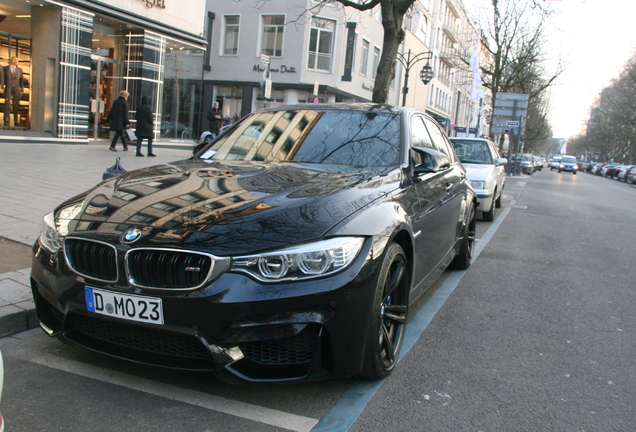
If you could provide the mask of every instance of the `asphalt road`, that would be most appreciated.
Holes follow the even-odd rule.
[[[535,175],[509,178],[504,203],[494,223],[478,223],[478,239],[494,224],[498,227],[482,251],[390,377],[378,385],[360,414],[350,408],[351,431],[632,431],[636,429],[636,338],[636,301],[634,259],[630,247],[636,243],[636,188],[600,177],[543,171]],[[7,431],[61,430],[65,431],[162,430],[199,431],[311,430],[344,403],[341,398],[357,386],[356,380],[338,380],[288,385],[278,384],[230,386],[208,374],[170,371],[118,361],[59,343],[36,329],[0,340],[6,374],[1,410],[7,422]]]

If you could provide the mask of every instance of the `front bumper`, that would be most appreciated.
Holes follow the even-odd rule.
[[[477,201],[477,206],[476,210],[479,211],[486,212],[490,211],[493,204],[493,193],[485,189],[475,189]]]
[[[248,381],[294,380],[328,376],[341,377],[355,375],[361,371],[371,307],[378,268],[377,257],[371,259],[372,239],[367,239],[360,254],[349,268],[330,277],[305,281],[270,284],[258,282],[243,274],[225,273],[209,285],[193,291],[161,292],[129,287],[123,279],[112,284],[91,280],[73,273],[68,267],[61,252],[53,255],[35,243],[31,282],[38,318],[43,329],[50,335],[104,354],[152,365],[184,369],[216,371],[226,380],[228,374]],[[127,294],[162,298],[164,325],[135,322],[96,314],[87,310],[84,291],[86,286]]]

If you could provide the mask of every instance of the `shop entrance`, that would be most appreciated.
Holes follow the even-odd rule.
[[[110,133],[109,126],[106,121],[112,102],[116,99],[115,94],[115,72],[118,68],[119,62],[111,58],[95,55],[91,55],[91,62],[90,95],[89,131],[88,136],[94,139],[105,138],[110,138]]]

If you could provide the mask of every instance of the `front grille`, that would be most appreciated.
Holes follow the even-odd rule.
[[[250,342],[240,343],[239,347],[246,358],[256,363],[263,365],[298,365],[311,363],[315,356],[317,350],[320,330],[320,326],[316,325],[309,325],[298,334],[289,338]]]
[[[192,252],[174,250],[141,248],[128,251],[127,258],[128,273],[132,283],[138,286],[161,289],[189,289],[198,287],[205,283],[213,267],[213,261],[211,256]]]
[[[211,355],[198,338],[191,336],[168,332],[163,330],[143,327],[91,317],[80,315],[73,315],[65,331],[66,337],[81,344],[99,351],[116,355],[120,355],[118,348],[122,348],[129,352],[133,350],[146,354],[157,355],[186,360],[200,360],[211,361]],[[133,354],[122,357],[135,358]]]
[[[105,243],[83,239],[67,238],[64,243],[64,253],[68,264],[72,270],[82,276],[93,279],[109,282],[115,282],[117,279],[117,264],[116,251],[114,247]]]

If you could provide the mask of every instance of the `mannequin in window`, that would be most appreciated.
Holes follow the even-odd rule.
[[[18,58],[14,56],[10,61],[10,65],[4,68],[4,92],[5,96],[4,117],[4,125],[9,127],[10,105],[9,99],[12,99],[13,110],[14,114],[14,126],[20,126],[19,117],[19,102],[23,89],[22,85],[23,79],[22,69],[18,65]]]

